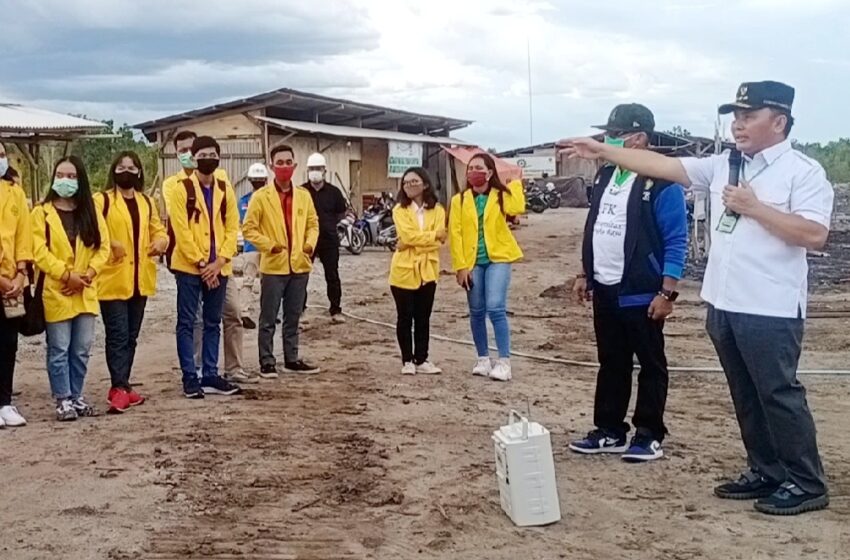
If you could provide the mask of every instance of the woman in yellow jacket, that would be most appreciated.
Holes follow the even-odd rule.
[[[59,421],[75,420],[80,416],[95,416],[94,408],[82,398],[89,356],[94,335],[95,318],[99,312],[97,277],[107,262],[110,250],[108,230],[102,216],[96,211],[87,175],[82,161],[75,155],[60,160],[54,168],[52,186],[44,202],[32,210],[32,221],[35,263],[45,279],[43,297],[45,313],[47,346],[47,368],[52,392],[57,404],[56,413]]]
[[[397,310],[397,336],[402,356],[402,374],[439,374],[443,371],[428,360],[431,315],[439,272],[439,248],[447,239],[445,212],[437,200],[430,177],[425,169],[417,167],[406,170],[402,177],[402,186],[398,194],[398,203],[393,210],[393,218],[398,234],[398,245],[392,259],[389,281]]]
[[[132,406],[141,405],[145,400],[129,385],[138,338],[143,320],[147,298],[155,294],[157,269],[155,258],[167,251],[168,237],[153,203],[142,191],[145,183],[143,169],[139,156],[133,151],[124,151],[117,156],[110,167],[105,191],[94,196],[96,209],[106,222],[109,231],[111,254],[98,279],[98,294],[106,338],[106,360],[111,379],[111,388],[108,394],[109,413],[122,413]]]
[[[24,314],[23,299],[23,292],[26,285],[26,267],[32,260],[32,235],[28,208],[25,195],[22,189],[13,183],[13,171],[9,166],[4,145],[0,144],[0,215],[0,299],[3,303],[0,307],[0,428],[24,426],[26,422],[12,402],[12,389],[18,343],[18,318]]]
[[[507,223],[508,218],[525,213],[525,199],[521,183],[516,180],[506,187],[499,178],[493,158],[484,152],[470,159],[467,170],[467,188],[453,197],[450,210],[450,241],[452,260],[458,284],[467,290],[472,334],[479,358],[471,373],[501,381],[509,381],[512,376],[510,357],[510,330],[506,313],[506,303],[511,274],[511,264],[521,259],[523,255]],[[490,361],[486,320],[488,315],[493,326],[499,358],[494,362]]]

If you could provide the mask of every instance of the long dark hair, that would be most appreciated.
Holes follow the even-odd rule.
[[[101,245],[101,237],[89,181],[83,162],[79,157],[73,155],[62,158],[54,165],[51,181],[55,179],[57,169],[62,163],[69,162],[75,167],[77,173],[78,189],[73,198],[76,202],[74,213],[80,237],[86,247],[99,249]],[[54,202],[59,196],[51,187],[43,202]]]
[[[499,177],[495,161],[491,155],[485,152],[481,152],[471,157],[467,166],[468,167],[474,159],[481,159],[484,163],[486,168],[492,172],[488,185],[488,192],[495,189],[498,193],[498,201],[500,209],[504,215],[504,205],[503,201],[504,193],[509,191]],[[466,190],[471,190],[468,184]]]
[[[399,190],[397,197],[398,202],[402,207],[406,208],[411,204],[412,200],[408,196],[404,189],[403,184],[404,180],[408,174],[412,173],[417,175],[422,181],[425,188],[423,191],[423,198],[424,208],[433,210],[438,202],[436,194],[429,174],[426,169],[419,167],[411,167],[404,172],[401,179],[402,185]]]
[[[124,158],[130,158],[139,170],[139,176],[140,180],[138,186],[134,189],[142,193],[144,189],[145,182],[143,165],[137,153],[128,149],[118,154],[112,163],[107,177],[105,189],[108,190],[114,189],[116,185],[114,180],[115,170]]]

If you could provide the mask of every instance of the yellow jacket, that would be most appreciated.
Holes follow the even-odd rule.
[[[260,261],[260,270],[263,274],[284,275],[295,273],[309,273],[312,269],[311,255],[304,252],[305,245],[309,245],[312,251],[316,248],[319,232],[318,217],[310,194],[305,188],[293,186],[292,215],[292,240],[287,239],[286,229],[279,194],[273,182],[256,191],[251,198],[242,227],[244,238],[256,247],[261,254]],[[270,253],[276,244],[283,246],[284,250],[278,254]]]
[[[190,274],[201,275],[197,264],[202,261],[210,262],[210,244],[211,240],[210,217],[201,187],[197,175],[193,174],[191,178],[195,191],[195,215],[190,219],[186,210],[187,192],[181,183],[171,191],[171,202],[174,211],[169,218],[174,233],[175,244],[170,269]],[[213,218],[216,256],[232,261],[237,251],[237,240],[239,229],[239,217],[235,194],[229,181],[224,181],[224,192],[218,185],[219,178],[215,177],[213,187]],[[232,262],[228,262],[223,268],[221,274],[229,277],[232,272]],[[225,209],[226,217],[222,216],[222,202],[226,196]]]
[[[175,190],[175,186],[181,186],[182,181],[190,176],[185,169],[181,169],[181,171],[165,179],[162,185],[162,195],[165,206],[167,216],[171,216],[171,198]],[[214,173],[214,177],[229,182],[229,178],[226,172],[223,168],[217,168]],[[194,169],[191,174],[194,175]]]
[[[32,234],[30,215],[25,194],[22,189],[7,181],[0,179],[0,275],[8,279],[14,278],[17,273],[17,263],[33,261]]]
[[[140,221],[138,251],[134,251],[133,222],[123,196],[115,189],[111,191],[94,194],[96,210],[103,217],[105,200],[109,200],[108,209],[105,219],[109,232],[111,243],[119,242],[124,248],[126,255],[119,260],[111,255],[98,277],[98,298],[105,301],[130,299],[134,295],[135,281],[135,260],[139,260],[138,269],[139,295],[144,296],[153,296],[156,291],[157,268],[155,259],[147,255],[149,247],[153,241],[168,238],[152,200],[144,194],[136,193]]]
[[[495,189],[490,191],[484,214],[484,239],[491,262],[500,263],[512,263],[521,259],[523,254],[507,224],[506,215],[517,216],[525,213],[525,198],[521,181],[512,181],[508,186],[508,191],[503,194],[504,213],[500,207],[498,193]],[[478,249],[478,217],[472,191],[468,189],[452,197],[449,220],[449,235],[453,270],[472,269],[475,265]]]
[[[97,288],[99,276],[105,265],[110,253],[109,231],[101,214],[96,213],[101,239],[100,248],[90,248],[85,246],[79,235],[76,241],[76,252],[73,251],[60,218],[52,203],[46,202],[35,207],[31,212],[35,263],[45,277],[43,297],[46,321],[51,323],[65,321],[85,313],[98,315],[100,311]],[[72,296],[65,296],[61,292],[65,284],[61,279],[67,271],[73,271],[81,275],[85,275],[90,267],[98,274],[91,286]],[[50,227],[50,246],[46,246],[46,226]]]
[[[393,210],[393,219],[398,235],[398,241],[407,248],[396,250],[392,258],[389,279],[390,285],[400,288],[414,290],[426,283],[438,281],[440,264],[439,251],[441,244],[436,238],[437,232],[446,229],[445,210],[439,203],[432,209],[426,209],[424,215],[424,228],[420,228],[417,214],[413,202],[407,207],[395,206]]]

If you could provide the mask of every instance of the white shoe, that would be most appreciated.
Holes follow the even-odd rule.
[[[491,379],[504,382],[512,380],[512,374],[510,360],[506,358],[499,358],[496,362],[489,375]]]
[[[259,376],[245,372],[244,370],[240,370],[231,374],[225,374],[224,378],[232,383],[241,384],[255,384],[259,383]]]
[[[441,369],[433,364],[429,361],[425,361],[415,367],[417,374],[435,375],[443,373]]]
[[[479,357],[477,362],[475,366],[473,367],[472,372],[473,375],[485,377],[489,377],[493,366],[491,361],[489,357]]]
[[[26,425],[26,420],[21,416],[16,407],[10,406],[5,406],[0,409],[0,426],[4,425],[10,427],[18,427]]]
[[[414,363],[410,362],[406,362],[402,367],[401,372],[404,375],[415,375],[417,372],[417,368]]]

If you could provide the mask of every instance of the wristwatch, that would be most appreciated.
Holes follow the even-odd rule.
[[[657,294],[662,297],[671,303],[676,301],[679,297],[679,293],[680,292],[662,289]]]

